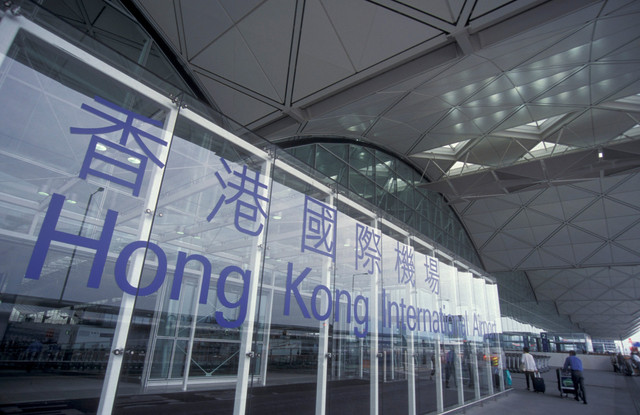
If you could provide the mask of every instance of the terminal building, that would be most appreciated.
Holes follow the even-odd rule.
[[[459,409],[506,392],[510,386],[504,370],[517,362],[517,352],[528,346],[545,369],[552,353],[614,353],[614,341],[625,340],[640,329],[640,125],[640,2],[624,0],[439,0],[435,1],[293,0],[210,1],[170,0],[20,0],[0,4],[0,250],[0,409],[3,413],[194,414],[433,414]]]

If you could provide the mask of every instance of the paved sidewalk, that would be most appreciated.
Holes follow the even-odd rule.
[[[463,409],[455,412],[473,415],[490,415],[510,413],[520,415],[552,415],[556,414],[573,415],[640,415],[640,377],[634,377],[626,376],[609,371],[585,371],[585,387],[588,405],[575,401],[573,395],[561,398],[558,386],[555,367],[542,375],[545,380],[546,392],[542,394],[526,390],[526,382],[523,374],[513,373],[513,390],[474,406]]]

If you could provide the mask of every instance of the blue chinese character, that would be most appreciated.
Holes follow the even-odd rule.
[[[309,250],[332,258],[335,262],[335,245],[337,222],[337,210],[306,195],[305,201],[303,231],[302,246],[301,251]]]
[[[433,294],[439,294],[440,281],[439,268],[439,264],[438,259],[431,257],[427,256],[427,261],[425,264],[427,272],[427,276],[425,281]]]
[[[381,255],[381,236],[375,232],[375,230],[367,226],[358,223],[356,226],[356,271],[362,266],[362,268],[366,268],[369,274],[373,274],[375,266],[380,272]]]
[[[234,190],[235,194],[228,198],[223,194],[218,200],[212,211],[207,217],[207,221],[211,221],[219,211],[223,204],[230,204],[236,202],[234,223],[237,230],[243,233],[253,236],[259,235],[264,227],[261,223],[256,230],[247,228],[243,224],[245,220],[255,225],[259,221],[258,212],[264,217],[268,216],[261,202],[269,203],[269,199],[259,193],[260,189],[268,189],[268,186],[260,182],[260,174],[257,172],[252,172],[254,177],[250,177],[250,172],[246,165],[242,166],[241,172],[233,171],[225,159],[221,157],[221,161],[227,173],[228,178],[226,181],[217,171],[215,174],[223,189],[229,188]],[[237,182],[230,181],[236,177]],[[244,199],[240,199],[243,195]]]
[[[415,265],[413,248],[397,242],[396,253],[396,260],[395,269],[398,273],[398,283],[403,284],[407,284],[411,283],[415,287]]]
[[[162,169],[165,165],[152,153],[143,140],[143,137],[163,146],[167,146],[167,142],[140,128],[134,126],[135,122],[148,124],[157,127],[162,127],[162,122],[132,112],[99,97],[94,97],[95,101],[110,109],[126,116],[124,121],[117,118],[86,104],[82,104],[81,108],[110,122],[112,124],[102,127],[88,128],[70,127],[70,134],[91,134],[91,140],[78,177],[86,179],[89,174],[105,179],[132,189],[134,196],[139,196],[147,161],[149,158]],[[93,168],[91,166],[93,160],[101,161],[111,166],[118,167],[120,176],[116,176],[112,169],[104,168],[104,163],[97,164],[103,169]],[[111,133],[121,131],[121,135],[118,143],[107,140],[97,135]],[[132,136],[144,154],[140,154],[126,147],[129,136]],[[119,153],[128,159],[129,164],[109,156],[105,152],[109,149]],[[131,173],[135,174],[135,179],[121,177]]]

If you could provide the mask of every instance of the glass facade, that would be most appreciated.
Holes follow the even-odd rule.
[[[257,414],[294,412],[302,414],[353,413],[387,414],[440,412],[503,391],[501,366],[492,366],[490,356],[502,356],[495,334],[501,332],[497,288],[489,277],[442,252],[442,247],[373,212],[288,160],[287,154],[266,146],[252,146],[242,137],[220,127],[220,115],[136,67],[109,60],[109,51],[81,35],[82,43],[47,29],[46,22],[26,12],[23,16],[8,12],[0,19],[2,51],[0,66],[1,177],[0,204],[0,405],[93,413],[140,413],[140,408],[157,413]],[[376,155],[369,153],[361,163],[376,166]]]
[[[328,177],[375,207],[406,224],[435,242],[441,247],[477,266],[482,266],[474,246],[457,216],[443,197],[438,193],[421,189],[420,185],[426,183],[419,173],[404,162],[380,150],[357,143],[335,142],[324,142],[325,137],[322,142],[306,144],[288,148],[289,153]]]

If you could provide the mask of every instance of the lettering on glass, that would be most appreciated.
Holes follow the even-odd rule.
[[[234,225],[238,231],[253,236],[259,235],[263,229],[263,225],[260,221],[259,215],[266,218],[267,214],[264,205],[269,204],[269,199],[260,193],[268,189],[267,185],[260,182],[260,174],[249,170],[245,164],[239,170],[232,170],[228,162],[224,158],[220,158],[224,168],[225,178],[217,171],[215,175],[223,189],[223,193],[218,200],[212,211],[207,217],[207,221],[211,222],[223,205],[235,204]],[[229,193],[231,197],[227,197],[225,192]]]
[[[167,146],[167,142],[147,131],[151,127],[161,128],[163,124],[158,120],[154,120],[125,109],[102,98],[97,96],[93,99],[103,106],[109,108],[111,113],[118,113],[125,116],[124,120],[87,104],[82,104],[81,108],[109,122],[109,125],[89,128],[71,127],[69,131],[73,134],[91,134],[91,139],[79,175],[81,179],[86,179],[88,175],[99,177],[131,189],[134,196],[139,196],[144,176],[147,161],[150,160],[160,168],[165,166],[148,147],[146,141],[150,141],[162,146]],[[120,139],[116,142],[106,139],[101,135],[120,132]],[[142,154],[127,147],[129,138],[133,138]]]
[[[376,230],[367,226],[358,223],[356,226],[356,250],[355,254],[356,270],[364,269],[370,274],[373,274],[376,268],[379,272],[381,269],[381,236]]]
[[[427,275],[425,279],[425,282],[432,293],[439,295],[440,285],[439,262],[437,258],[427,256],[425,265],[426,267]]]
[[[212,274],[215,265],[206,256],[178,251],[174,266],[168,267],[169,257],[162,247],[150,241],[134,241],[123,247],[119,254],[109,250],[119,213],[108,209],[99,235],[95,235],[95,239],[57,229],[60,221],[65,200],[64,195],[53,193],[24,277],[37,282],[43,274],[47,255],[53,243],[73,247],[81,247],[93,255],[90,271],[83,276],[87,278],[86,288],[99,289],[109,253],[117,254],[112,275],[121,291],[136,296],[147,296],[157,293],[167,281],[170,270],[174,268],[173,281],[169,283],[170,299],[179,301],[186,269],[192,269],[189,263],[197,263],[204,269],[201,281],[199,304],[208,304],[211,282],[216,281]],[[441,333],[453,336],[468,335],[472,326],[474,337],[496,332],[496,322],[482,319],[479,313],[459,315],[447,314],[443,308],[433,309],[413,305],[403,297],[392,299],[383,289],[380,298],[371,298],[321,284],[311,288],[313,268],[296,269],[294,263],[288,262],[285,281],[283,316],[292,316],[325,322],[333,317],[335,322],[345,321],[357,338],[365,338],[368,334],[370,301],[381,301],[381,327],[405,329],[411,331]],[[252,272],[235,265],[229,265],[220,271],[217,279],[215,294],[217,301],[222,307],[213,314],[217,322],[223,328],[240,328],[247,318],[249,303],[249,294]],[[156,259],[156,271],[151,282],[144,286],[133,286],[127,278],[127,266],[135,252],[147,248]],[[414,253],[411,248],[398,243],[396,251],[398,255],[397,269],[405,282],[412,281]],[[330,209],[330,207],[320,204],[315,209]]]
[[[403,284],[410,284],[415,287],[415,270],[414,251],[412,247],[397,242],[397,245],[395,249],[396,253],[396,259],[395,270],[398,274],[398,283]]]
[[[335,262],[336,250],[335,239],[336,241],[337,217],[337,211],[329,205],[325,204],[306,195],[305,202],[303,227],[302,246],[301,251],[309,250],[329,257]]]

